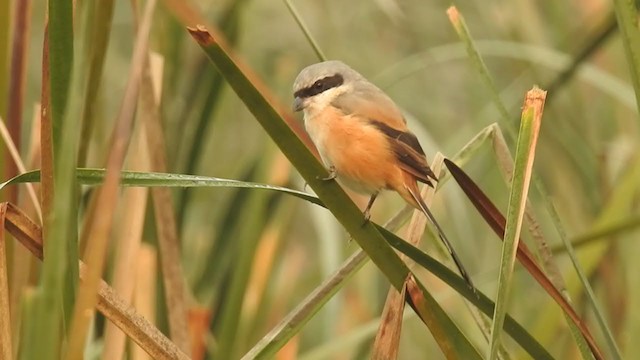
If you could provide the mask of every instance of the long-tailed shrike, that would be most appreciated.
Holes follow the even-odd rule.
[[[329,172],[328,180],[336,178],[341,183],[357,192],[372,195],[363,214],[368,221],[370,210],[379,192],[386,189],[395,191],[407,202],[424,213],[433,224],[464,279],[472,286],[471,279],[444,233],[420,195],[417,180],[432,187],[437,178],[428,165],[425,154],[414,134],[410,132],[401,111],[385,93],[354,70],[341,61],[326,61],[303,68],[293,84],[294,98],[293,111],[303,111],[305,127]]]

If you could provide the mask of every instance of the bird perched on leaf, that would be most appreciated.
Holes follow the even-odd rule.
[[[328,167],[329,175],[325,180],[336,179],[348,188],[371,196],[364,212],[365,219],[369,221],[371,208],[380,190],[394,190],[407,202],[424,213],[432,223],[463,277],[473,289],[471,279],[437,221],[421,197],[417,182],[422,182],[432,187],[438,179],[428,165],[426,156],[417,138],[408,128],[404,117],[394,102],[381,90],[343,62],[333,60],[311,65],[303,69],[294,81],[294,111],[303,111],[305,128],[318,150],[324,164]]]

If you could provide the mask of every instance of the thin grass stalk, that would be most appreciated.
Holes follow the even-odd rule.
[[[607,229],[613,221],[610,219],[619,219],[635,210],[633,199],[638,190],[638,184],[640,184],[640,158],[636,157],[628,167],[629,169],[618,183],[615,191],[611,194],[607,203],[600,212],[592,227],[597,233],[600,229]],[[596,319],[599,325],[604,326],[602,330],[613,357],[621,357],[620,353],[615,354],[617,347],[613,334],[609,328],[597,302],[594,297],[588,296],[594,292],[586,290],[587,297],[596,314]],[[575,262],[574,266],[582,268],[586,266]],[[552,220],[557,221],[557,215],[552,215]]]
[[[204,26],[200,25],[195,28],[188,28],[191,34],[226,78],[229,83],[263,127],[279,146],[309,184],[341,223],[367,253],[395,287],[401,289],[406,278],[411,272],[381,237],[378,229],[369,222],[363,225],[362,213],[346,195],[336,182],[321,181],[321,177],[326,175],[326,171],[307,149],[303,145],[284,119],[283,112],[278,112],[268,90],[249,69],[230,53],[222,36],[216,30],[216,40]],[[418,283],[424,301],[433,312],[431,318],[424,318],[434,335],[447,334],[447,336],[438,336],[437,341],[442,348],[453,349],[463,356],[480,357],[476,350],[461,333],[455,324],[422,285]],[[455,341],[455,348],[451,343]]]
[[[243,215],[242,224],[237,233],[238,240],[242,241],[230,280],[230,284],[225,294],[220,315],[220,329],[218,333],[218,347],[213,357],[224,359],[237,358],[239,337],[238,328],[243,318],[242,307],[245,298],[248,282],[261,233],[263,229],[269,203],[269,194],[263,193],[250,193],[246,208],[250,210]]]
[[[107,248],[118,198],[120,178],[120,173],[131,137],[132,126],[136,108],[138,89],[141,75],[147,54],[148,39],[152,21],[152,15],[155,8],[155,0],[151,0],[146,3],[141,25],[136,38],[133,58],[128,81],[120,111],[113,130],[104,184],[98,191],[95,216],[90,222],[89,233],[91,237],[91,244],[85,257],[86,261],[89,265],[88,270],[77,297],[67,354],[67,359],[82,359],[87,330],[97,301],[97,293],[106,257]]]
[[[497,359],[501,335],[509,297],[509,291],[515,260],[526,203],[540,125],[546,92],[534,87],[526,96],[522,113],[520,133],[517,144],[514,172],[507,211],[507,219],[502,250],[500,273],[498,279],[498,288],[494,313],[489,353],[489,360]]]
[[[326,56],[321,49],[316,40],[313,36],[300,15],[290,0],[284,0],[284,2],[292,16],[295,21],[314,51],[319,61],[326,61],[327,57]]]
[[[410,258],[421,266],[427,269],[458,292],[475,305],[487,316],[492,316],[496,305],[485,295],[476,289],[476,292],[470,289],[464,280],[448,268],[436,260],[432,257],[391,233],[383,228],[379,228],[390,245]],[[551,359],[553,358],[543,346],[536,340],[519,324],[514,319],[507,315],[504,325],[504,330],[525,349],[530,356],[536,359]]]
[[[253,348],[242,357],[243,360],[253,359],[257,357],[268,357],[272,356],[276,353],[308,322],[312,316],[318,312],[342,287],[369,259],[361,248],[360,249],[355,252],[337,268],[335,272],[328,277],[317,287],[273,328],[254,345]],[[397,215],[393,217],[383,225],[391,231],[395,231],[399,228],[401,223],[397,218],[405,216],[404,211],[400,211]]]
[[[42,82],[40,102],[40,153],[41,175],[41,207],[43,215],[43,233],[46,240],[48,230],[49,218],[53,204],[53,141],[52,137],[53,133],[53,127],[50,108],[50,81],[49,58],[49,29],[48,20],[46,18],[44,28],[44,35],[42,57]]]
[[[122,200],[120,208],[122,213],[121,222],[121,231],[117,238],[116,253],[114,257],[113,273],[114,273],[112,285],[115,291],[122,297],[125,302],[131,303],[136,282],[136,278],[131,276],[131,269],[136,268],[140,247],[147,203],[148,188],[129,188],[122,190]],[[125,335],[112,322],[106,323],[104,338],[104,350],[101,358],[105,360],[123,358],[125,347]],[[146,145],[146,136],[142,124],[138,123],[134,135],[133,142],[130,147],[129,167],[143,171],[149,169],[149,163]]]
[[[22,339],[41,339],[39,346],[34,348],[32,355],[41,360],[55,359],[60,356],[60,344],[66,329],[61,323],[62,318],[67,323],[73,310],[75,287],[77,280],[77,259],[75,222],[76,218],[75,207],[75,142],[74,119],[73,115],[65,117],[65,109],[70,88],[73,59],[73,10],[71,1],[63,0],[49,0],[45,29],[45,40],[43,56],[43,130],[42,134],[43,158],[43,169],[46,169],[46,190],[43,189],[43,203],[46,244],[44,251],[47,255],[47,260],[43,264],[40,288],[35,297],[35,316],[29,318],[39,320],[38,326],[32,327],[30,334]]]
[[[24,104],[26,69],[26,61],[29,47],[30,33],[30,26],[31,0],[24,0],[17,2],[14,13],[14,24],[11,55],[11,65],[9,83],[9,96],[7,114],[7,128],[13,143],[17,149],[21,148],[22,122]],[[12,159],[12,153],[5,153],[4,170],[5,177],[13,177],[19,172],[16,164]],[[7,191],[6,196],[6,200],[16,203],[18,202],[18,188],[12,188]]]
[[[5,359],[13,359],[12,340],[12,331],[11,327],[12,323],[11,318],[11,311],[9,295],[8,274],[8,268],[5,235],[6,230],[3,227],[0,231],[0,358]],[[4,223],[7,207],[6,203],[0,205],[0,223]]]
[[[157,252],[154,247],[144,243],[139,247],[137,256],[138,262],[135,268],[135,278],[136,290],[134,294],[134,306],[140,314],[152,324],[155,322],[156,310],[156,286],[158,270],[157,263]],[[136,344],[133,344],[131,351],[131,358],[134,360],[152,360],[146,351]]]
[[[405,306],[405,299],[407,290],[405,285],[400,292],[392,287],[388,291],[381,317],[380,325],[373,344],[372,353],[372,358],[377,359],[396,359],[398,354],[401,329],[402,327],[402,316]],[[427,219],[422,212],[418,210],[414,210],[409,224],[406,231],[405,239],[414,246],[418,246],[426,228]],[[430,207],[436,189],[425,185],[420,193],[426,205]],[[440,178],[441,174],[443,156],[438,152],[431,164],[431,168],[437,178]],[[400,254],[400,257],[405,263],[407,258],[405,254]]]
[[[65,115],[65,109],[67,105],[74,61],[73,25],[74,23],[73,10],[73,1],[69,0],[49,0],[48,12],[49,30],[49,57],[51,109],[53,122],[52,131],[54,154],[60,149],[66,134],[63,131],[62,120]]]
[[[187,352],[191,349],[187,321],[187,308],[186,299],[187,289],[180,260],[180,244],[171,193],[168,188],[153,188],[151,191],[152,195],[154,214],[157,230],[158,242],[160,254],[160,264],[167,308],[171,338],[182,351]],[[167,162],[164,132],[162,127],[159,109],[153,90],[153,79],[148,66],[142,75],[142,86],[140,96],[141,106],[143,110],[141,114],[141,120],[146,128],[147,138],[147,144],[151,162],[151,168],[155,171],[165,172],[167,168]]]
[[[34,333],[34,327],[38,325],[38,319],[33,317],[35,316],[37,309],[37,297],[36,290],[32,287],[26,288],[21,297],[20,310],[22,322],[21,321],[20,333],[18,337],[22,339],[27,338],[28,335]],[[14,359],[29,360],[36,358],[33,356],[34,346],[29,346],[22,341],[19,348],[17,346],[14,351]]]
[[[578,276],[583,284],[588,284],[585,288],[589,299],[595,299],[596,297],[594,292],[589,283],[588,279],[581,266],[575,252],[574,247],[568,239],[569,239],[562,226],[557,226],[558,231],[561,231],[560,237],[563,241],[564,246]],[[597,302],[592,302],[591,305],[596,309],[595,313],[596,321],[599,323],[600,327],[608,332],[605,336],[605,339],[610,349],[612,358],[618,360],[622,359],[620,350],[616,342],[613,340],[614,338],[602,315],[602,312]],[[562,223],[554,205],[552,199],[546,200],[550,203],[551,215],[554,223],[558,224]]]
[[[640,30],[638,27],[638,9],[635,0],[614,0],[613,2],[619,29],[622,35],[622,41],[627,59],[631,81],[634,87],[638,110],[640,113]]]
[[[188,356],[182,352],[156,328],[141,316],[128,304],[124,302],[112,288],[102,280],[99,290],[97,308],[108,320],[113,322],[133,340],[155,359],[188,360]],[[12,204],[8,203],[5,223],[1,225],[37,258],[43,260],[42,228],[36,224]],[[34,346],[23,346],[25,355],[21,358],[30,359],[39,358],[34,355],[38,349]],[[32,328],[41,325],[40,318],[30,316],[37,313],[30,310],[27,325]],[[79,264],[81,280],[85,277],[86,267],[80,260]],[[36,330],[30,329],[24,333],[31,334]],[[21,337],[28,339],[25,335]]]
[[[564,281],[557,265],[553,260],[552,252],[549,249],[541,231],[540,226],[534,215],[532,207],[528,199],[525,209],[525,217],[531,234],[536,242],[539,251],[542,255],[544,268],[549,274],[549,279],[558,290],[562,293],[568,304],[572,303]],[[495,155],[505,181],[508,186],[511,181],[514,171],[514,162],[502,133],[497,126],[492,134],[492,144]],[[589,345],[585,340],[579,328],[573,322],[568,314],[563,314],[570,325],[570,329],[583,358],[591,358]],[[562,224],[556,223],[556,228],[560,229]],[[587,283],[585,283],[586,288],[591,286]],[[562,232],[560,236],[565,236]]]
[[[599,229],[593,229],[581,235],[573,236],[570,240],[573,248],[577,249],[597,241],[601,241],[610,238],[616,238],[626,233],[636,231],[640,226],[640,216],[634,216],[626,218],[614,222]],[[560,244],[551,248],[553,253],[561,253],[567,251],[564,245]]]
[[[22,247],[18,246],[13,246],[12,253],[12,268],[10,286],[10,292],[11,296],[8,309],[10,309],[13,332],[13,336],[16,352],[18,347],[20,323],[21,322],[20,299],[29,279],[32,275],[32,271],[33,259],[28,255],[28,251]],[[10,154],[17,165],[19,172],[25,173],[26,169],[15,146],[11,140],[8,132],[1,118],[0,119],[0,132]],[[33,184],[27,184],[27,191],[28,197],[31,202],[31,206],[27,206],[31,213],[35,213],[41,225],[43,221],[41,208]],[[35,106],[33,125],[32,129],[35,134],[38,128],[40,112],[39,107]],[[37,143],[37,137],[33,136],[32,143]]]
[[[248,330],[251,334],[251,338],[262,335],[259,329],[253,324],[263,324],[268,320],[270,315],[265,313],[269,306],[273,305],[270,294],[269,282],[274,276],[280,265],[279,261],[281,257],[285,256],[282,252],[286,234],[284,230],[290,215],[293,207],[292,202],[283,199],[284,204],[279,207],[274,215],[266,225],[258,242],[258,246],[256,252],[260,256],[256,256],[248,283],[247,295],[243,305],[243,312],[252,324]]]
[[[507,109],[500,98],[499,93],[496,86],[487,69],[486,65],[480,55],[471,37],[465,22],[464,19],[455,6],[452,6],[447,9],[447,14],[451,23],[461,39],[464,43],[472,64],[475,66],[484,85],[492,91],[489,92],[492,97],[493,102],[504,121],[508,123],[509,134],[515,139],[516,137],[515,127],[510,119],[511,118]]]
[[[400,345],[400,338],[403,322],[403,316],[405,307],[407,292],[407,287],[406,285],[399,291],[390,286],[380,320],[379,327],[374,340],[371,352],[371,359],[378,360],[395,360],[398,356]]]
[[[455,8],[451,7],[448,12],[456,30],[467,46],[467,52],[477,70],[485,85],[490,90],[495,106],[499,109],[504,109],[505,111],[500,110],[503,122],[506,126],[507,132],[512,138],[515,138],[516,130],[497,91],[492,79],[486,66],[482,60],[476,48],[464,21]],[[585,341],[581,336],[577,336],[578,330],[570,323],[572,333],[584,358],[589,356],[586,351],[587,345]],[[532,178],[535,190],[540,194],[542,198],[549,198],[548,193],[536,175],[532,173]],[[608,326],[605,322],[599,322],[602,331],[607,339],[607,343],[615,343],[612,333]],[[546,244],[536,242],[542,254],[548,256],[544,259],[548,263],[552,261],[550,254],[546,249]],[[598,317],[603,317],[596,300],[588,296],[589,301],[592,305]],[[549,203],[545,203],[547,212],[551,214],[554,210],[551,209]],[[556,228],[561,227],[560,223],[553,223]],[[587,283],[581,283],[586,288],[591,286]],[[567,239],[563,239],[563,243],[569,242]],[[559,230],[560,235],[565,231]],[[637,90],[635,95],[638,96]],[[615,351],[615,347],[611,350]]]
[[[11,0],[0,0],[0,45],[0,58],[0,117],[5,117],[7,109],[9,77],[8,71],[9,67],[9,57],[10,51],[9,44],[9,40],[11,32],[12,23],[11,8]]]
[[[347,259],[332,276],[327,278],[290,312],[273,328],[264,336],[260,340],[250,351],[243,355],[242,360],[248,360],[258,358],[266,358],[273,357],[310,319],[333,295],[339,291],[348,279],[359,269],[365,264],[368,258],[364,251],[358,250]]]
[[[207,187],[244,188],[274,191],[283,193],[294,196],[317,205],[322,205],[320,199],[308,193],[283,187],[266,184],[194,175],[148,172],[122,171],[121,176],[122,180],[121,185],[131,187],[168,187],[166,188]],[[77,169],[77,180],[83,185],[95,186],[103,183],[106,173],[106,169]],[[37,170],[28,172],[8,181],[0,184],[0,190],[9,185],[25,182],[35,182],[40,181],[41,172]]]
[[[191,34],[202,47],[208,52],[211,59],[217,60],[216,64],[222,73],[229,77],[234,73],[242,76],[239,82],[230,83],[238,93],[240,97],[250,105],[257,104],[269,111],[268,113],[259,112],[256,105],[249,108],[281,148],[292,149],[303,149],[300,139],[292,135],[291,128],[283,121],[271,121],[282,118],[269,99],[263,97],[263,93],[268,93],[264,84],[260,83],[254,74],[245,75],[240,69],[247,71],[246,66],[236,64],[237,59],[229,59],[226,47],[222,48],[220,38],[214,39],[207,29],[201,26],[190,30]],[[357,231],[355,226],[347,226],[348,230],[364,235],[372,229],[368,226],[362,226],[362,215],[355,205],[351,202],[337,184],[318,180],[326,171],[308,152],[298,151],[285,151],[285,154],[317,193],[324,195],[330,193],[336,197],[332,196],[330,200],[340,204],[340,209],[336,208],[332,210],[350,214],[349,219],[346,223],[353,221],[352,225],[357,225]],[[404,280],[404,268],[396,255],[379,259],[385,264],[378,264],[391,279],[399,288]],[[348,207],[341,201],[336,201],[337,193],[341,199],[348,202]],[[376,241],[375,247],[383,247],[384,242]],[[327,205],[326,196],[324,200]]]
[[[479,298],[468,287],[462,279],[446,267],[424,253],[380,227],[389,243],[416,262],[433,273],[479,307],[485,314],[490,315],[493,310],[493,304],[484,295]],[[510,318],[506,318],[505,329],[521,346],[535,358],[544,359],[550,358],[547,352],[518,324]],[[189,176],[181,176],[177,179],[160,181],[156,179],[151,182],[147,180],[141,181],[126,174],[128,178],[123,184],[134,186],[178,186],[177,181],[186,182],[186,186],[202,186],[207,184],[202,177],[195,177],[196,181],[185,179]],[[231,185],[236,187],[239,183],[245,187],[275,190],[300,197],[308,201],[318,201],[315,197],[302,196],[299,192],[270,186],[259,186],[235,181],[231,182],[220,182],[220,179],[210,179],[214,180],[210,185],[226,186]],[[279,334],[273,335],[281,339],[287,339],[300,329],[296,326],[286,324],[283,328],[286,334]],[[80,176],[85,184],[97,184],[104,176],[104,170],[98,176],[94,175],[86,177]],[[389,222],[391,229],[403,223],[397,219],[404,218],[407,211],[403,210]],[[300,327],[318,310],[313,310],[304,315],[295,315]],[[320,307],[334,294],[325,289],[321,291],[322,295],[318,304],[312,305]],[[29,242],[22,241],[26,246],[37,254],[39,250]],[[37,171],[29,174],[31,181],[36,180]],[[273,351],[272,344],[265,344]],[[148,179],[148,174],[139,174],[135,176],[143,175]],[[171,174],[162,176],[175,177]],[[79,171],[80,175],[84,171]]]
[[[182,138],[180,146],[186,149],[187,158],[185,159],[186,165],[182,171],[189,174],[196,173],[202,156],[206,153],[204,150],[205,142],[216,117],[211,117],[218,107],[222,98],[225,81],[223,77],[214,69],[209,66],[206,58],[202,58],[197,70],[198,78],[193,81],[194,87],[191,91],[193,95],[188,99],[197,99],[196,94],[205,93],[204,105],[200,108],[193,105],[193,112],[197,112],[197,123],[193,136]],[[236,44],[240,36],[242,13],[246,0],[240,0],[229,3],[220,21],[220,28],[227,36],[231,44]],[[193,194],[192,189],[186,189],[178,202],[178,215],[180,228],[184,222],[187,208]]]
[[[237,358],[238,350],[244,346],[243,342],[246,337],[240,325],[250,319],[250,315],[245,312],[250,289],[250,277],[255,269],[255,262],[259,260],[256,255],[262,239],[274,217],[269,211],[270,208],[281,209],[281,201],[278,195],[263,193],[255,193],[247,191],[241,207],[242,220],[232,225],[230,232],[241,244],[237,245],[234,250],[235,255],[232,265],[233,270],[228,279],[228,285],[224,296],[219,300],[221,305],[216,326],[216,333],[218,346],[214,353],[216,357],[227,358]],[[262,151],[268,158],[267,162],[263,159],[256,159],[247,177],[252,178],[256,177],[261,178],[265,177],[267,173],[272,174],[273,162],[273,147],[269,147],[272,151]]]
[[[265,306],[270,306],[268,284],[278,267],[278,258],[282,256],[281,252],[284,242],[286,228],[295,208],[291,198],[284,196],[279,205],[270,217],[265,225],[257,246],[255,260],[252,265],[251,273],[248,283],[247,294],[243,309],[246,319],[255,324],[263,323],[267,319]],[[273,154],[274,158],[267,177],[267,183],[284,186],[287,182],[291,175],[291,166],[281,152],[275,150]],[[252,338],[256,334],[257,326],[253,325],[249,331]]]
[[[529,200],[527,200],[525,211],[525,216],[528,227],[533,239],[542,258],[544,269],[549,273],[548,277],[555,288],[561,292],[568,305],[572,304],[564,281],[549,249],[546,241],[541,231],[539,223],[536,219],[531,205]],[[501,170],[502,174],[507,186],[510,184],[514,173],[514,162],[501,129],[496,127],[495,131],[492,135],[492,143],[497,162]],[[569,314],[565,312],[563,315],[569,324],[571,332],[574,338],[583,358],[591,358],[589,345],[583,336],[581,331],[571,318]],[[535,174],[531,174],[535,185],[540,185],[537,181]],[[537,188],[540,192],[544,192],[543,187],[539,186]]]
[[[27,172],[26,168],[21,158],[16,144],[12,140],[10,133],[1,117],[0,118],[0,136],[3,140],[7,148],[9,154],[11,158],[11,162],[14,163],[19,173],[23,174]],[[31,184],[27,184],[27,189],[29,198],[35,211],[41,224],[42,222],[42,211],[35,190],[34,186]]]
[[[592,32],[585,37],[589,43],[583,44],[573,57],[571,63],[564,68],[553,80],[543,87],[548,90],[547,104],[558,94],[560,94],[562,89],[572,80],[578,71],[593,55],[604,47],[608,41],[616,34],[617,28],[615,13],[612,11],[607,15],[605,20]]]
[[[191,346],[188,329],[188,306],[186,302],[187,290],[181,263],[180,243],[171,192],[165,188],[153,188],[152,192],[153,208],[160,255],[160,264],[169,324],[171,338],[178,348],[185,352],[191,351]],[[160,86],[154,87],[154,84],[161,84],[158,73],[152,73],[150,67],[146,66],[141,78],[142,86],[140,95],[141,115],[141,120],[146,129],[148,150],[150,155],[151,170],[165,172],[168,168],[164,131],[162,127],[159,105]]]
[[[86,160],[89,150],[89,146],[92,136],[96,114],[94,114],[98,102],[97,95],[101,85],[102,75],[110,35],[114,4],[114,0],[101,0],[99,1],[88,1],[83,5],[89,7],[90,16],[91,20],[87,29],[90,35],[86,37],[85,49],[88,53],[89,62],[87,76],[87,85],[82,114],[82,127],[78,155],[78,166],[83,168],[86,164]]]
[[[563,279],[560,274],[559,267],[553,259],[552,251],[549,248],[548,244],[541,235],[537,236],[535,229],[540,230],[540,226],[533,216],[533,212],[528,202],[525,215],[526,215],[533,238],[543,259],[543,264],[545,268],[550,274],[551,279],[556,287],[560,290],[567,301],[571,303],[570,296]],[[598,324],[606,340],[612,355],[616,360],[621,358],[620,351],[617,345],[612,332],[597,301],[591,285],[579,262],[572,258],[572,263],[580,281],[587,295],[587,299],[593,310]],[[571,242],[557,213],[550,196],[542,183],[534,173],[532,176],[534,187],[543,199],[550,199],[543,202],[553,224],[564,245],[571,246]],[[570,323],[570,329],[575,339],[583,358],[587,359],[591,357],[589,353],[590,349],[590,345],[584,340],[579,329]],[[504,138],[500,132],[494,143],[496,149],[500,148],[502,153],[507,157],[508,151]],[[507,170],[505,174],[510,174],[513,170]],[[573,252],[572,249],[567,248],[566,252]],[[507,162],[501,165],[504,167]],[[566,313],[564,317],[569,317]]]
[[[483,312],[490,314],[492,310],[492,306],[486,299],[478,303],[473,295],[461,279],[456,277],[450,270],[443,272],[444,266],[431,259],[425,262],[426,255],[420,252],[420,257],[416,258],[416,254],[407,252],[406,243],[398,238],[386,233],[387,240],[391,241],[392,245],[399,248],[405,254],[410,255],[412,259],[431,271],[463,294],[481,308]],[[225,186],[243,184],[249,187],[255,187],[255,184],[248,184],[235,181],[233,182],[221,182],[220,179],[214,179],[195,176],[186,176],[182,175],[177,177],[171,174],[161,175],[170,179],[158,181],[157,174],[136,174],[134,178],[128,173],[124,173],[125,177],[124,184],[135,186],[148,186],[152,185],[159,186],[179,186],[178,182],[185,183],[185,186],[203,186],[207,184],[206,179],[214,181],[209,184],[215,184]],[[532,344],[537,344],[534,340],[526,338],[528,335],[512,320],[506,323],[506,330],[528,351],[537,358],[545,358],[545,352],[537,345],[531,347]],[[80,178],[84,184],[97,184],[104,176],[104,171],[97,171],[79,171]],[[37,172],[33,172],[20,177],[22,180],[29,179],[33,181],[38,179]],[[284,191],[282,189],[262,186],[257,188],[268,188],[272,190]],[[285,192],[298,196],[302,196],[295,191],[288,190]],[[389,223],[400,224],[396,217]],[[312,202],[314,198],[301,197]],[[149,182],[150,178],[156,180]],[[447,180],[444,176],[442,181]],[[472,143],[467,146],[474,146]],[[143,178],[147,180],[139,181]],[[405,213],[402,210],[400,214]],[[451,281],[456,278],[455,282]],[[414,247],[411,251],[415,251]]]

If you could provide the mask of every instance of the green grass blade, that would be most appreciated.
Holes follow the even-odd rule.
[[[613,223],[607,225],[597,229],[593,229],[583,234],[573,237],[570,242],[573,248],[577,248],[588,245],[594,242],[604,240],[611,237],[615,239],[617,237],[624,234],[635,231],[640,227],[640,216],[636,215],[636,216],[627,217],[622,219],[617,220]],[[553,253],[567,251],[565,246],[559,245],[552,248]]]
[[[209,31],[202,26],[195,28],[188,28],[191,34],[225,78],[229,84],[262,126],[321,199],[328,208],[396,288],[400,289],[410,271],[382,238],[380,234],[370,222],[364,225],[362,213],[347,196],[337,183],[320,180],[322,176],[326,176],[326,171],[291,129],[273,104],[266,96],[266,87],[236,59],[232,59],[220,35],[216,34],[215,40]],[[422,293],[432,306],[431,308],[437,321],[433,325],[442,327],[448,336],[436,338],[441,348],[461,352],[468,356],[475,350],[453,322],[422,287]],[[449,341],[463,341],[464,347],[452,347]]]
[[[497,358],[503,324],[509,301],[509,291],[522,224],[531,176],[535,151],[546,93],[538,88],[534,88],[527,93],[522,114],[521,125],[517,145],[513,177],[507,212],[507,219],[503,244],[496,302],[492,325],[489,358],[492,360]]]
[[[336,272],[326,279],[307,296],[304,300],[300,301],[292,311],[286,316],[248,352],[241,359],[246,360],[261,358],[271,358],[296,334],[300,331],[305,324],[345,285],[346,281],[352,277],[366,262],[368,258],[363,251],[358,251],[352,255],[340,266]]]
[[[36,291],[32,288],[26,288],[24,295],[21,299],[20,307],[21,315],[20,344],[17,358],[21,360],[28,360],[37,359],[37,347],[32,345],[30,341],[29,335],[34,333],[36,328],[39,326],[41,319],[36,318],[38,298],[41,293]]]
[[[0,44],[2,44],[0,47],[0,117],[6,118],[8,94],[9,76],[8,70],[9,56],[9,37],[12,24],[10,6],[11,0],[0,0]]]
[[[475,293],[471,291],[463,278],[432,257],[387,230],[380,228],[386,240],[396,249],[404,254],[439,278],[450,286],[472,303],[488,316],[492,315],[496,305],[485,295],[479,291]],[[534,359],[553,359],[546,349],[523,327],[510,316],[506,315],[503,329]]]
[[[82,96],[78,81],[71,90],[71,82],[74,59],[73,38],[73,15],[72,0],[51,0],[48,5],[49,33],[49,56],[51,112],[53,155],[54,198],[51,213],[45,215],[45,232],[46,244],[44,251],[46,259],[43,264],[41,281],[35,306],[40,326],[33,328],[33,338],[42,339],[35,352],[38,359],[57,359],[60,355],[61,338],[66,331],[60,320],[67,324],[72,313],[78,274],[78,268],[75,195],[75,156],[77,117],[74,113],[65,111],[69,107],[78,108],[67,104],[68,99],[75,101]],[[69,96],[70,91],[74,91],[74,96]]]
[[[225,77],[236,93],[244,102],[270,136],[278,145],[307,182],[316,192],[320,198],[371,257],[393,284],[399,288],[403,282],[407,273],[406,268],[392,250],[381,241],[380,234],[371,226],[362,226],[362,214],[336,183],[323,181],[319,179],[326,174],[326,170],[308,150],[301,141],[292,131],[271,102],[265,98],[260,90],[266,88],[261,84],[257,84],[254,76],[250,79],[213,38],[210,33],[202,28],[190,29],[195,39],[200,43],[203,49]]]
[[[460,37],[466,45],[468,55],[486,87],[488,88],[495,105],[499,110],[508,135],[512,138],[516,139],[516,129],[514,124],[511,120],[505,106],[502,101],[486,66],[482,60],[462,17],[453,6],[448,11],[450,19]],[[534,188],[544,199],[548,198],[548,193],[538,178],[533,173],[532,177]],[[608,343],[615,343],[611,330],[604,321],[598,321],[601,330],[607,338]],[[590,358],[589,353],[585,352],[587,345],[584,339],[580,336],[574,336],[583,357],[584,358]],[[597,318],[604,318],[594,297],[589,296],[593,291],[587,291],[587,297],[594,310],[597,314]],[[562,237],[564,232],[560,223],[554,222],[554,225]],[[580,278],[585,289],[590,288],[590,284],[584,281]],[[545,203],[548,213],[552,214],[554,210],[550,208],[549,204]],[[572,333],[577,334],[576,329],[572,328]],[[575,326],[567,319],[570,327]],[[568,239],[564,238],[562,243],[567,243]],[[575,262],[574,266],[579,266]],[[616,351],[614,347],[611,351]],[[551,214],[552,219],[555,219]]]
[[[471,37],[463,17],[461,16],[456,8],[453,6],[446,11],[452,24],[459,37],[463,40],[472,64],[475,68],[482,82],[488,89],[495,107],[496,107],[505,123],[508,124],[509,133],[515,138],[515,127],[512,122],[508,110],[500,98],[499,92],[478,50]]]
[[[617,344],[614,340],[613,335],[606,324],[606,321],[602,315],[602,311],[597,303],[593,301],[592,306],[596,309],[595,314],[596,320],[602,329],[606,331],[605,339],[611,351],[611,355],[613,359],[618,360],[622,358],[620,350]],[[565,232],[563,226],[555,226],[561,232],[560,237],[562,239],[564,247],[574,267],[579,278],[582,283],[588,283],[588,279],[580,264],[573,246]],[[548,199],[550,206],[552,218],[555,224],[561,224],[560,218],[557,212],[552,200]],[[591,286],[586,286],[585,288],[588,298],[595,299],[595,294]]]
[[[285,5],[298,25],[300,29],[309,43],[312,47],[316,55],[320,61],[326,61],[327,59],[326,55],[323,52],[320,47],[303,20],[301,16],[291,2],[291,0],[284,0]]]
[[[49,58],[50,78],[51,110],[53,122],[53,145],[55,154],[62,144],[64,136],[62,122],[67,104],[68,94],[71,82],[74,55],[73,32],[73,1],[69,0],[49,0],[49,50],[50,54]]]
[[[346,261],[336,274],[329,278],[302,302],[285,318],[280,322],[284,325],[275,328],[244,357],[253,359],[253,356],[269,356],[281,348],[321,308],[364,263],[368,259],[363,252]],[[122,186],[133,186],[200,187],[231,187],[272,190],[292,195],[315,204],[322,205],[319,199],[305,193],[285,188],[262,184],[191,175],[133,172],[122,172]],[[478,298],[470,291],[463,279],[433,258],[386,230],[379,228],[383,235],[391,245],[431,272],[464,296],[487,315],[493,314],[494,304],[483,294]],[[508,315],[504,327],[506,332],[524,348],[533,358],[540,359],[552,358],[541,345],[520,325]],[[94,186],[101,183],[106,172],[102,169],[77,169],[78,183],[86,185]],[[0,189],[7,185],[39,181],[39,171],[31,171],[0,185]]]
[[[635,93],[638,109],[640,112],[640,30],[638,27],[638,12],[635,0],[613,0],[614,6],[619,28],[621,33],[628,64],[631,81],[635,89]]]
[[[12,343],[12,338],[10,308],[8,277],[8,261],[5,231],[4,225],[7,203],[3,203],[0,207],[0,223],[3,227],[0,231],[0,358],[7,359],[13,358]]]
[[[88,32],[85,41],[84,48],[87,54],[83,54],[89,59],[87,74],[87,82],[86,95],[84,99],[81,128],[81,134],[78,155],[78,166],[84,167],[85,166],[93,131],[96,107],[99,102],[97,97],[101,82],[103,69],[106,58],[106,54],[110,36],[114,5],[114,0],[105,0],[94,2],[87,2],[85,5],[88,13],[86,19],[89,21],[84,25]]]
[[[238,358],[238,350],[236,344],[240,343],[238,330],[242,319],[242,307],[245,297],[248,283],[257,248],[265,222],[269,207],[270,198],[269,194],[253,192],[249,196],[247,202],[251,210],[244,213],[236,240],[242,241],[242,245],[238,249],[237,261],[233,266],[233,272],[230,278],[230,283],[226,291],[224,302],[220,310],[220,326],[217,332],[219,345],[214,354],[213,358],[230,359]]]
[[[271,190],[286,193],[319,205],[323,204],[318,198],[314,196],[304,192],[287,188],[265,184],[194,175],[148,172],[121,171],[121,185],[132,187],[170,187],[183,188],[206,187],[243,188]],[[106,170],[102,169],[77,169],[77,179],[79,184],[93,186],[100,185],[104,180]],[[0,184],[0,190],[6,186],[23,183],[40,182],[40,171],[34,170],[20,175],[4,183]]]
[[[215,68],[209,66],[207,60],[203,55],[201,67],[197,72],[199,78],[194,81],[194,93],[202,93],[206,94],[203,107],[193,106],[197,119],[197,124],[193,133],[186,136],[181,140],[180,147],[185,148],[184,153],[188,154],[184,161],[186,165],[182,171],[189,174],[197,172],[197,167],[205,151],[206,140],[210,134],[215,118],[211,116],[221,105],[225,81]],[[240,36],[242,13],[247,0],[230,2],[220,20],[220,28],[227,37],[231,44],[235,44]],[[192,193],[188,188],[178,200],[178,218],[180,225],[184,222],[185,212],[192,198]],[[183,28],[177,28],[176,31],[182,32]]]

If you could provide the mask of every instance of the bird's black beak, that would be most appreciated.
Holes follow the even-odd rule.
[[[304,106],[304,99],[300,97],[295,97],[292,107],[293,111],[296,112],[303,110]]]

